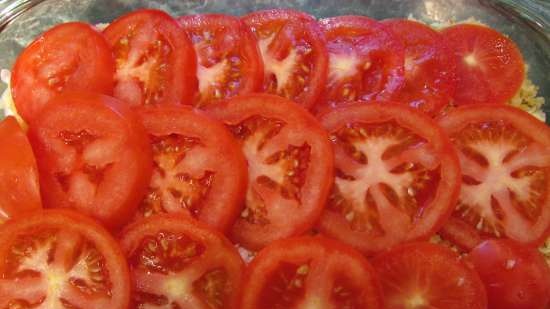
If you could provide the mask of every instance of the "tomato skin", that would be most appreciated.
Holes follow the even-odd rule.
[[[542,256],[535,248],[522,245],[511,240],[504,239],[500,240],[489,240],[484,242],[471,251],[469,257],[484,283],[488,294],[489,304],[488,309],[545,309],[550,303],[550,268]]]
[[[13,218],[19,217],[21,213],[41,209],[40,190],[38,180],[38,171],[35,158],[30,144],[24,132],[14,117],[10,116],[0,121],[0,143],[2,150],[0,153],[0,222]]]

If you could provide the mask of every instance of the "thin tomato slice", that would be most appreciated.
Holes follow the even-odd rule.
[[[304,13],[288,9],[275,9],[254,12],[243,17],[244,22],[251,28],[258,40],[258,46],[263,60],[265,76],[262,89],[267,93],[279,95],[292,100],[306,108],[311,108],[323,90],[325,84],[328,64],[328,60],[323,33],[314,18]]]
[[[142,9],[132,12],[116,19],[103,32],[113,50],[116,61],[115,86],[114,96],[132,105],[187,104],[192,101],[197,89],[196,69],[196,59],[193,47],[185,32],[172,17],[162,11]]]
[[[129,262],[133,288],[131,308],[182,308],[205,309],[238,309],[237,302],[244,270],[244,264],[237,251],[229,241],[220,234],[207,228],[196,221],[173,214],[162,214],[133,223],[124,230],[121,237],[121,244]]]
[[[274,95],[258,94],[237,97],[214,106],[207,110],[209,114],[225,123],[239,140],[248,162],[249,172],[249,180],[246,199],[246,205],[233,227],[232,236],[235,241],[250,249],[258,249],[277,239],[300,234],[310,229],[318,218],[326,201],[332,183],[333,157],[327,134],[313,116],[293,102]]]
[[[319,223],[319,228],[323,233],[353,246],[367,254],[371,254],[391,247],[401,242],[429,237],[439,229],[452,212],[459,192],[460,172],[458,160],[447,137],[432,119],[418,111],[400,104],[384,103],[361,103],[337,109],[318,117],[329,133],[335,153],[335,161],[336,175],[331,197]]]
[[[109,95],[113,92],[115,64],[110,47],[104,37],[94,28],[88,24],[76,22],[57,25],[41,35],[20,54],[16,61],[11,78],[12,94],[18,112],[26,122],[31,122],[40,115],[41,111],[50,99],[64,91],[90,91]]]
[[[126,261],[117,243],[108,232],[91,219],[75,212],[66,210],[45,210],[11,221],[0,227],[0,308],[127,308],[130,297],[129,273]]]
[[[199,107],[209,104],[218,100],[260,90],[263,80],[263,66],[255,37],[250,30],[239,18],[227,15],[215,14],[203,14],[179,17],[178,22],[189,35],[194,46],[198,61],[197,75],[199,86],[199,90],[192,104]]]
[[[525,67],[521,53],[513,41],[504,35],[488,27],[470,24],[460,24],[443,29],[442,33],[454,54],[457,65],[457,86],[454,98],[457,105],[471,104],[481,104],[490,103],[494,104],[505,103],[517,93],[525,77]]]

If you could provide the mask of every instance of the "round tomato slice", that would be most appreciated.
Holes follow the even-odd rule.
[[[239,18],[227,15],[215,14],[181,16],[177,21],[189,35],[193,43],[198,60],[197,76],[199,85],[199,90],[192,105],[200,107],[220,99],[232,97],[239,94],[244,94],[260,90],[263,80],[263,66],[255,37],[250,30]]]
[[[238,143],[234,139],[231,133],[220,123],[196,112],[190,108],[178,107],[160,107],[153,109],[143,109],[140,114],[143,123],[150,136],[153,154],[154,168],[148,194],[139,207],[138,215],[146,217],[157,213],[168,212],[184,213],[200,220],[212,227],[225,232],[229,229],[241,210],[244,200],[247,184],[247,163]]]
[[[113,50],[116,61],[116,66],[114,96],[132,105],[184,104],[191,103],[197,88],[196,69],[196,59],[192,44],[185,32],[172,17],[162,11],[142,9],[132,12],[116,19],[103,32]]]
[[[319,224],[320,230],[325,234],[338,239],[353,246],[366,254],[371,254],[405,241],[429,237],[438,230],[451,213],[456,202],[459,191],[460,177],[459,163],[446,136],[432,119],[418,111],[406,106],[386,102],[382,103],[360,103],[340,108],[320,116],[320,121],[329,133],[334,146],[336,175],[332,194]]]
[[[93,27],[87,24],[78,22],[71,22],[56,26],[41,35],[20,54],[15,63],[11,77],[12,96],[18,112],[26,122],[31,122],[40,115],[42,110],[49,100],[62,91],[87,91],[108,94],[113,92],[115,64],[110,47],[104,37]]]
[[[328,61],[324,37],[321,29],[313,17],[301,12],[288,9],[272,9],[252,13],[243,17],[244,22],[251,28],[258,40],[258,45],[263,61],[265,78],[263,84],[263,90],[267,93],[279,95],[292,100],[306,108],[310,108],[316,102],[324,87],[326,80]]]
[[[127,308],[130,298],[129,273],[126,261],[117,243],[110,234],[95,222],[87,217],[69,210],[45,210],[11,221],[0,227],[0,308]]]
[[[0,144],[2,148],[0,152],[0,223],[6,220],[20,216],[24,212],[41,209],[40,190],[38,180],[38,171],[33,152],[25,133],[21,128],[14,117],[9,116],[0,122]]]
[[[263,94],[236,97],[206,110],[209,114],[225,123],[239,140],[248,163],[249,182],[246,197],[246,205],[233,227],[232,236],[235,241],[250,249],[256,250],[274,240],[300,234],[310,229],[318,218],[327,199],[332,182],[333,156],[327,134],[313,116],[293,102],[277,96]]]
[[[244,264],[235,248],[225,237],[193,220],[173,214],[161,214],[133,223],[124,230],[121,237],[121,244],[130,265],[131,278],[133,287],[131,308],[177,308],[210,309],[237,309],[237,297],[240,291]]]
[[[316,106],[317,110],[336,107],[345,102],[375,100],[389,100],[400,90],[404,82],[404,47],[399,38],[385,25],[367,17],[359,16],[341,16],[321,20],[320,23],[324,30],[327,42],[327,48],[329,55],[329,65],[328,78],[325,92]]]
[[[65,207],[72,208],[98,219],[110,228],[115,228],[127,222],[135,212],[138,204],[144,195],[151,176],[152,162],[150,145],[143,127],[137,118],[125,103],[106,96],[78,92],[65,94],[57,97],[43,110],[40,117],[29,127],[29,138],[36,155],[39,171],[42,197],[45,207]]]
[[[439,123],[449,136],[459,156],[462,172],[462,183],[460,196],[455,212],[455,217],[466,222],[480,233],[495,237],[508,237],[523,243],[539,244],[547,237],[550,223],[550,129],[546,125],[524,111],[505,105],[472,105],[456,108],[440,119]]]
[[[393,32],[401,38],[405,48],[404,74],[405,82],[400,92],[395,96],[395,100],[421,110],[433,116],[437,115],[442,109],[451,103],[456,88],[456,63],[449,47],[441,34],[428,26],[419,22],[403,19],[394,19],[382,22],[389,27]]]
[[[382,298],[381,289],[373,268],[362,255],[351,248],[330,240],[320,237],[302,237],[282,240],[277,241],[260,251],[247,269],[241,300],[241,309],[316,308],[320,309],[337,308],[370,309],[379,309],[384,308]]]
[[[472,269],[452,250],[442,246],[428,243],[411,243],[397,246],[379,255],[372,260],[373,265],[381,281],[386,308],[391,309],[441,308],[450,309],[482,309],[487,308],[487,295],[479,275]]]
[[[513,41],[504,35],[490,28],[484,26],[471,24],[459,24],[446,28],[441,32],[447,41],[454,54],[457,65],[457,86],[454,98],[456,104],[461,105],[465,104],[506,103],[517,93],[521,86],[525,77],[525,67],[521,53]]]

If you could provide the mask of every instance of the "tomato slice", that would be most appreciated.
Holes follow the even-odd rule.
[[[476,228],[480,234],[495,237],[508,237],[524,243],[541,244],[547,236],[550,224],[550,129],[546,125],[524,111],[505,105],[471,105],[457,108],[440,119],[439,123],[450,137],[459,156],[462,172],[462,188],[454,216]]]
[[[193,220],[173,214],[161,214],[134,223],[125,229],[121,237],[121,245],[126,254],[130,267],[133,287],[131,308],[182,308],[205,309],[237,309],[237,297],[239,293],[244,269],[244,264],[235,248],[225,237]]]
[[[108,232],[88,217],[69,210],[47,210],[34,213],[22,218],[10,221],[0,227],[0,308],[127,308],[130,299],[129,272],[125,259],[117,243]]]
[[[115,86],[114,93],[116,97],[133,105],[185,104],[191,102],[197,89],[196,69],[196,59],[192,44],[185,32],[171,16],[159,10],[141,9],[122,16],[111,23],[103,32],[113,50],[116,61]]]
[[[200,107],[220,99],[232,97],[239,94],[244,94],[260,90],[263,80],[263,66],[255,37],[250,30],[239,18],[227,15],[215,14],[203,14],[179,17],[178,22],[189,35],[193,43],[198,60],[197,76],[199,85],[199,90],[192,105]]]
[[[111,50],[104,37],[93,27],[87,24],[78,22],[71,22],[58,25],[42,34],[21,53],[15,63],[11,77],[12,96],[18,112],[26,122],[31,122],[40,115],[47,102],[59,93],[65,91],[87,91],[108,94],[112,94],[114,85],[113,76],[115,69],[115,65]]]
[[[382,22],[401,38],[405,48],[404,74],[405,82],[400,92],[396,95],[395,100],[421,110],[433,116],[437,115],[442,109],[451,103],[456,87],[456,62],[450,48],[442,35],[428,26],[419,22],[403,19],[393,19]]]
[[[434,121],[422,113],[404,105],[385,102],[368,104],[360,103],[340,108],[319,117],[322,124],[328,130],[334,148],[336,175],[333,190],[319,224],[320,230],[325,234],[338,239],[353,246],[366,254],[371,254],[405,241],[429,237],[438,230],[451,213],[456,202],[460,183],[460,173],[458,160],[447,138]]]
[[[108,227],[115,228],[127,222],[134,213],[139,202],[143,197],[150,179],[152,166],[151,151],[145,130],[137,118],[127,105],[115,99],[101,95],[78,92],[65,94],[57,97],[42,112],[40,117],[29,127],[29,139],[36,155],[40,178],[41,190],[44,206],[49,208],[58,207],[74,208],[81,212],[98,219]]]
[[[256,250],[266,245],[273,240],[300,234],[310,229],[318,218],[326,201],[332,183],[333,157],[327,134],[313,116],[293,102],[274,95],[259,94],[236,97],[206,110],[209,114],[225,123],[239,140],[248,163],[249,171],[249,182],[246,197],[246,205],[233,227],[232,236],[235,241],[250,249]]]
[[[373,265],[381,281],[387,309],[432,308],[459,309],[482,309],[487,308],[487,295],[479,275],[464,262],[460,260],[459,256],[451,250],[443,246],[427,243],[411,243],[397,246],[379,255],[372,260]]]
[[[258,45],[263,61],[265,78],[263,84],[263,92],[279,95],[292,100],[306,108],[311,108],[323,90],[327,76],[328,60],[324,37],[321,29],[313,17],[304,13],[288,9],[272,9],[252,13],[243,17],[243,21],[251,28],[258,41]]]
[[[20,216],[24,212],[41,209],[40,190],[38,180],[38,171],[33,152],[25,133],[21,128],[14,117],[9,116],[0,122],[0,144],[2,148],[0,152],[0,223],[6,220]]]
[[[234,139],[231,133],[220,123],[194,111],[190,108],[178,107],[160,107],[153,109],[143,109],[140,114],[143,123],[150,136],[153,153],[154,169],[147,196],[142,202],[138,211],[139,216],[149,216],[157,213],[168,212],[183,213],[196,218],[221,231],[228,231],[241,210],[244,200],[247,184],[247,163],[238,143]]]
[[[519,90],[525,77],[525,67],[521,53],[513,41],[504,35],[490,28],[484,26],[471,24],[459,24],[445,29],[441,32],[447,41],[454,54],[457,64],[457,86],[454,98],[456,104],[460,105],[467,104],[479,104],[490,103],[494,104],[505,103],[511,99]]]
[[[341,16],[321,20],[320,23],[324,30],[327,42],[327,48],[329,55],[329,68],[326,88],[321,100],[317,104],[316,109],[334,108],[346,102],[376,100],[390,100],[402,88],[404,81],[404,47],[399,38],[385,25],[367,17],[359,16]]]
[[[277,241],[260,251],[247,269],[241,302],[241,309],[271,309],[286,308],[290,309],[307,308],[325,309],[334,308],[373,309],[384,308],[380,286],[372,267],[362,255],[343,244],[320,237],[302,237],[282,240]]]

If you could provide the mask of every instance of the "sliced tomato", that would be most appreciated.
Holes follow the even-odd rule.
[[[129,273],[126,261],[117,243],[108,232],[90,218],[69,210],[46,210],[13,220],[0,227],[0,308],[127,308],[130,297]]]
[[[381,281],[385,303],[387,309],[431,308],[460,309],[482,309],[487,308],[487,295],[479,275],[472,269],[453,251],[443,246],[427,243],[412,243],[400,245],[380,254],[371,261]]]
[[[113,50],[116,61],[116,66],[114,96],[132,105],[187,104],[192,101],[197,89],[196,71],[197,67],[195,53],[192,44],[184,30],[180,28],[176,20],[164,12],[157,10],[141,9],[122,16],[113,21],[103,32]]]
[[[470,104],[494,104],[505,103],[513,97],[519,90],[525,77],[525,65],[520,51],[511,39],[493,29],[484,26],[471,24],[459,24],[445,29],[441,32],[445,38],[454,54],[457,65],[457,87],[454,97],[455,103],[459,105]]]
[[[37,159],[40,177],[41,190],[44,206],[50,208],[59,207],[74,208],[81,212],[98,219],[108,227],[114,228],[126,223],[135,212],[138,204],[144,195],[151,176],[152,162],[150,145],[144,129],[139,120],[126,104],[115,99],[101,95],[78,92],[65,94],[54,99],[29,128],[29,138]]]
[[[15,63],[11,77],[12,96],[18,112],[26,122],[31,122],[40,115],[42,110],[49,100],[61,92],[66,91],[87,91],[105,94],[112,94],[113,90],[115,65],[111,50],[105,38],[93,27],[87,24],[78,22],[71,22],[58,25],[42,34],[21,53]]]
[[[203,14],[179,17],[178,22],[189,35],[195,48],[198,66],[197,75],[199,86],[199,90],[192,105],[200,107],[218,100],[252,92],[260,90],[264,77],[262,60],[257,45],[256,39],[252,32],[239,18],[227,15],[215,14]]]
[[[523,243],[541,244],[547,236],[550,225],[550,130],[546,125],[524,111],[506,105],[471,105],[456,108],[439,120],[441,126],[450,137],[459,156],[462,172],[461,192],[454,216],[466,222],[483,236],[511,238]],[[460,244],[467,248],[469,244]]]
[[[451,213],[456,202],[460,183],[460,172],[457,158],[447,138],[434,121],[422,113],[404,105],[385,102],[366,104],[362,103],[340,108],[320,116],[320,121],[330,134],[335,153],[335,161],[336,175],[331,197],[319,223],[320,230],[325,234],[349,244],[366,254],[371,254],[393,246],[401,242],[430,237],[438,230]]]
[[[206,110],[209,114],[225,123],[239,140],[248,163],[249,171],[249,180],[245,207],[233,227],[232,236],[235,241],[250,249],[259,249],[274,240],[300,234],[310,229],[318,218],[326,201],[332,183],[333,157],[327,134],[313,116],[293,102],[274,95],[259,94],[236,97]]]
[[[328,77],[325,91],[315,109],[320,110],[337,107],[343,103],[359,100],[363,101],[372,100],[390,100],[402,88],[404,81],[404,47],[399,38],[393,33],[389,27],[372,19],[361,16],[341,16],[321,20],[320,23],[324,30],[327,42],[327,48],[329,55],[329,66]]]
[[[372,267],[362,255],[351,248],[339,243],[320,237],[304,237],[280,240],[271,244],[259,252],[247,269],[241,300],[241,309],[253,309],[260,308],[265,309],[332,308],[379,309],[384,308],[380,286]]]
[[[9,116],[0,122],[0,143],[1,147],[0,156],[0,222],[13,218],[18,217],[25,212],[41,209],[40,190],[38,180],[38,171],[33,152],[25,133],[21,128],[14,117]]]
[[[182,308],[205,309],[237,309],[237,297],[240,291],[244,264],[235,248],[225,237],[193,220],[173,214],[161,214],[133,223],[124,230],[121,237],[121,244],[129,262],[133,289],[131,308]]]
[[[453,245],[457,247],[461,252],[466,253],[470,251],[482,242],[483,242],[485,235],[480,235],[479,231],[475,227],[471,225],[467,222],[459,218],[451,217],[445,223],[439,232],[440,236],[445,240],[449,241]]]
[[[251,28],[258,41],[258,45],[263,61],[265,78],[263,84],[263,92],[279,95],[292,100],[306,108],[311,108],[323,90],[327,78],[328,59],[323,32],[313,17],[304,13],[288,9],[272,9],[252,13],[243,17],[244,22]]]
[[[178,107],[161,107],[153,109],[142,109],[140,115],[143,123],[150,136],[153,154],[154,168],[148,194],[139,207],[138,216],[149,216],[157,213],[168,212],[184,213],[206,223],[212,227],[225,232],[229,229],[240,212],[244,201],[247,185],[247,163],[239,145],[230,132],[220,123],[194,111],[190,108]]]
[[[541,254],[534,248],[522,245],[510,240],[490,240],[484,242],[472,251],[469,256],[485,285],[488,296],[489,309],[545,309],[550,303],[550,268]]]
[[[456,60],[442,34],[422,23],[405,19],[392,19],[383,21],[402,41],[405,48],[404,74],[405,82],[403,87],[395,98],[395,100],[421,110],[433,116],[437,115],[443,108],[451,104],[456,86]]]

